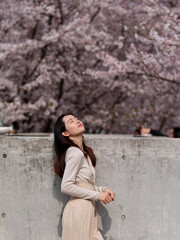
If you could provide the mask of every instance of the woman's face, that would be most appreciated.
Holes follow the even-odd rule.
[[[81,135],[85,132],[85,128],[83,124],[79,119],[72,115],[68,115],[64,116],[62,120],[65,124],[66,131],[62,133],[65,136],[76,136]]]

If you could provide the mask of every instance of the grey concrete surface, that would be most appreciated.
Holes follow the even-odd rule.
[[[107,135],[85,135],[86,143],[93,148],[98,160],[96,171],[96,184],[109,187],[116,193],[116,197],[115,201],[105,205],[97,201],[98,221],[98,225],[105,240],[179,240],[180,234],[180,139],[172,139],[161,137],[136,138],[131,136]],[[53,148],[53,135],[34,135],[26,136],[25,134],[20,136],[0,136],[0,240],[57,240],[61,239],[61,220],[63,209],[69,198],[60,192],[60,178],[54,174],[53,167],[53,163],[55,155]]]

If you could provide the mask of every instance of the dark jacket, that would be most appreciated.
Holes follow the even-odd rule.
[[[151,134],[154,136],[164,136],[168,137],[168,136],[164,134],[157,130],[151,129],[150,131],[150,135]]]

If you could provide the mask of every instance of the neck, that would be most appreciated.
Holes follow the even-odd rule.
[[[74,143],[78,145],[81,150],[83,151],[83,142],[82,135],[78,136],[70,137],[70,138]]]

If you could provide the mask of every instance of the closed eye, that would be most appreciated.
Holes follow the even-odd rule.
[[[79,121],[79,119],[75,117],[68,120],[69,123],[73,123],[75,119],[76,120]]]

